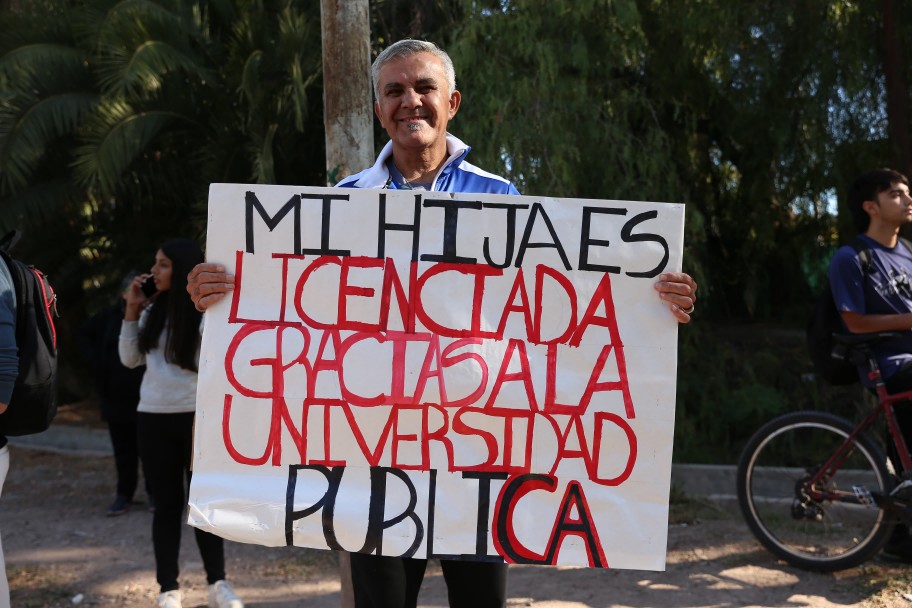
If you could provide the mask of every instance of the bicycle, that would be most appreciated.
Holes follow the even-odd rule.
[[[877,399],[877,405],[857,425],[838,415],[816,411],[802,411],[782,415],[765,424],[750,438],[740,456],[737,472],[737,493],[741,511],[751,531],[765,548],[788,563],[803,569],[830,572],[859,565],[874,556],[888,541],[897,523],[912,520],[912,457],[898,427],[893,407],[897,402],[912,400],[912,390],[889,395],[870,346],[878,341],[895,337],[896,333],[837,335],[834,355],[866,365]],[[887,459],[880,443],[871,436],[870,429],[882,416],[886,419],[887,439],[895,445],[898,463]]]

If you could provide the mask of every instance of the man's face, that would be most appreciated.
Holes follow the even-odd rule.
[[[449,91],[446,75],[442,62],[431,53],[418,53],[409,56],[396,58],[386,63],[380,70],[379,87],[379,99],[375,104],[375,112],[396,148],[418,150],[444,143],[448,121],[457,113],[460,101],[459,91]]]
[[[901,226],[912,222],[912,198],[910,198],[909,187],[901,182],[893,182],[890,188],[877,194],[875,204],[872,208],[872,216],[876,216],[879,220],[890,225]]]

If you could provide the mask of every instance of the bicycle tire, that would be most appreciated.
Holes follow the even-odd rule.
[[[869,435],[862,433],[856,437],[852,451],[834,475],[815,487],[830,492],[844,491],[855,496],[844,501],[811,498],[803,481],[822,466],[853,431],[854,425],[847,420],[829,413],[808,411],[786,414],[767,423],[751,437],[741,454],[737,472],[737,494],[743,517],[754,535],[765,548],[791,565],[808,570],[831,572],[855,566],[874,556],[887,541],[896,523],[883,509],[876,506],[876,498],[888,495],[894,483],[881,448]]]

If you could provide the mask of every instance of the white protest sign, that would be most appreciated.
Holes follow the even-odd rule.
[[[210,187],[207,260],[224,264],[236,277],[235,291],[207,312],[202,340],[189,523],[232,540],[272,546],[289,545],[394,555],[645,569],[664,569],[675,403],[677,323],[654,289],[657,274],[681,269],[684,207],[672,204],[477,194],[217,184]]]

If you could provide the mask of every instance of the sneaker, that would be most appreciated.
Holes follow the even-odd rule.
[[[158,595],[157,604],[158,608],[182,608],[182,593],[178,590],[172,590]]]
[[[133,505],[133,501],[129,498],[122,495],[118,495],[112,504],[108,508],[106,514],[108,517],[119,516],[127,513]]]
[[[244,608],[243,602],[235,593],[233,589],[226,580],[221,580],[209,586],[208,600],[210,608]]]

